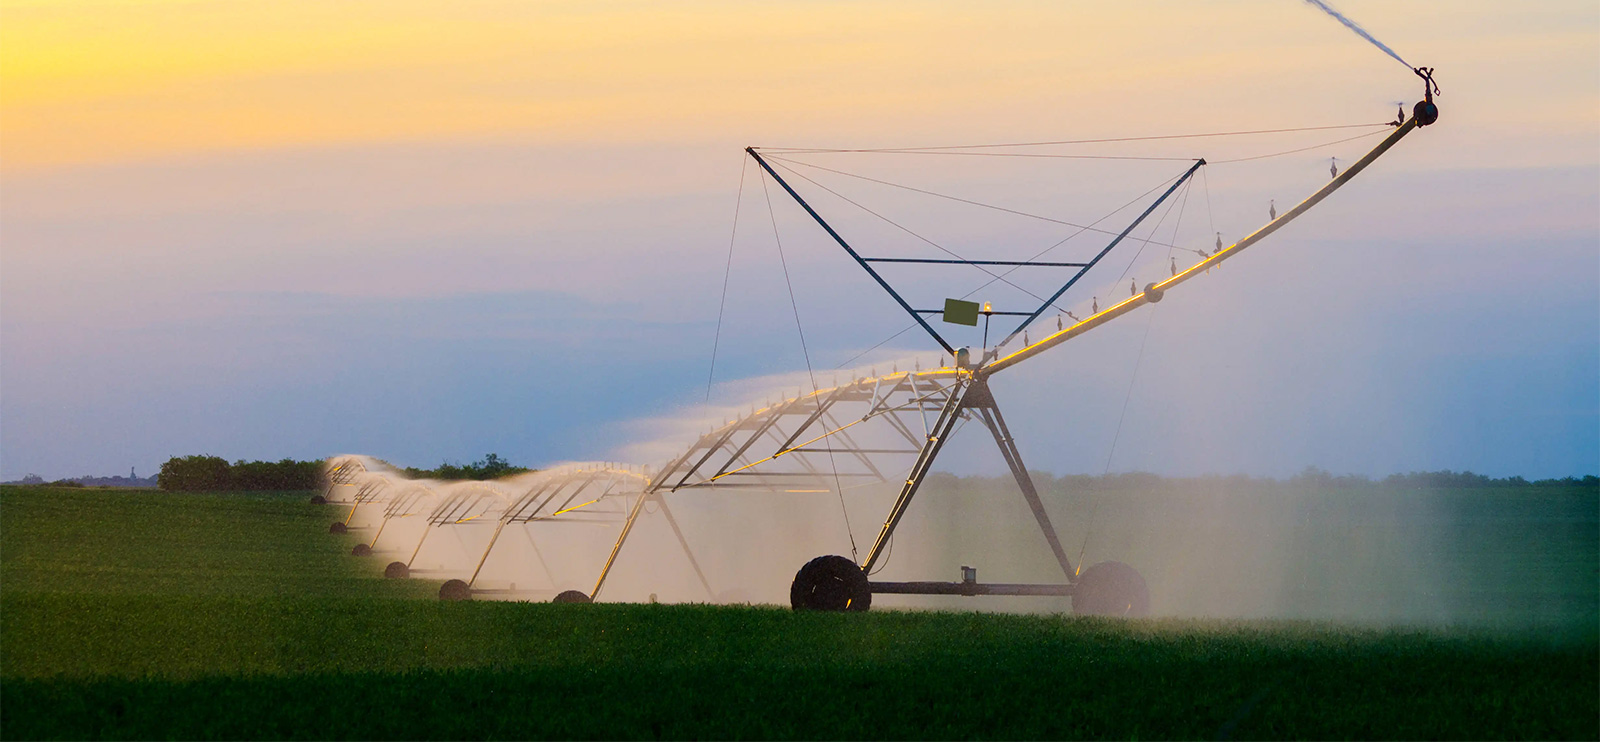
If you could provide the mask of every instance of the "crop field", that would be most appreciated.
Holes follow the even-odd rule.
[[[1101,620],[1064,616],[889,610],[858,614],[798,614],[774,607],[438,602],[435,582],[383,580],[376,563],[347,556],[354,539],[325,531],[337,508],[307,504],[306,493],[204,494],[0,487],[0,736],[7,738],[1064,738],[1509,738],[1594,739],[1600,736],[1600,651],[1593,615],[1522,632],[1498,623],[1471,628],[1338,625],[1305,621]],[[1582,551],[1565,583],[1594,584]]]

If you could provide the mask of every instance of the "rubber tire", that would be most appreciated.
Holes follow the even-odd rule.
[[[360,557],[370,557],[373,552],[369,544],[359,543],[352,548],[351,553],[353,556]]]
[[[326,500],[322,495],[317,495],[310,498],[310,504],[317,505],[322,505],[326,504]]]
[[[439,593],[439,599],[447,601],[454,601],[471,600],[472,594],[470,586],[464,581],[457,579],[453,579],[445,582],[441,587]]]
[[[409,568],[407,564],[403,562],[396,561],[388,564],[385,569],[384,575],[386,578],[401,579],[409,578]]]
[[[553,598],[552,603],[587,604],[592,602],[589,595],[581,591],[569,589],[560,593]]]
[[[329,534],[343,534],[348,532],[348,527],[342,522],[335,522],[330,525],[329,530]]]
[[[847,611],[862,612],[870,609],[872,596],[866,574],[851,560],[841,556],[831,555],[818,557],[810,561],[797,572],[791,587],[791,605],[794,611],[812,610],[842,612]]]
[[[1092,616],[1141,617],[1149,614],[1149,597],[1147,585],[1141,575],[1133,568],[1125,563],[1110,561],[1089,566],[1079,577],[1072,600],[1075,615]]]

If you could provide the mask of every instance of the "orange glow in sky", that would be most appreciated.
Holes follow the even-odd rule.
[[[927,134],[1048,131],[1051,120],[1091,117],[1105,130],[1150,125],[1151,109],[1202,110],[1219,124],[1273,115],[1272,100],[1311,86],[1327,89],[1322,110],[1305,110],[1295,119],[1350,118],[1349,108],[1416,93],[1399,66],[1298,2],[1103,4],[1026,2],[961,6],[923,3],[541,2],[249,2],[80,0],[0,3],[0,121],[5,169],[11,172],[223,150],[458,139],[512,138],[544,141],[707,141],[731,130],[788,138],[904,131],[916,121]],[[1497,106],[1479,113],[1487,124],[1509,127],[1536,106],[1548,114],[1539,124],[1573,133],[1593,133],[1596,101],[1569,95],[1594,76],[1595,38],[1570,18],[1592,15],[1592,3],[1551,3],[1501,19],[1495,2],[1452,4],[1450,14],[1386,11],[1379,31],[1416,61],[1437,66],[1458,110],[1475,88],[1499,86]],[[1509,82],[1494,60],[1523,58],[1550,76]],[[1473,57],[1450,60],[1446,40],[1470,39]],[[1360,81],[1371,101],[1339,95],[1343,80]]]

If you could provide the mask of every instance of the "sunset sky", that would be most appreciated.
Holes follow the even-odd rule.
[[[1421,97],[1421,81],[1395,61],[1300,0],[1209,2],[242,2],[231,0],[0,1],[0,479],[151,472],[170,456],[209,452],[232,459],[316,458],[353,451],[421,467],[497,453],[523,465],[605,457],[649,463],[723,411],[702,409],[737,200],[741,206],[712,403],[734,409],[782,390],[806,367],[771,233],[779,228],[813,367],[828,371],[903,327],[906,318],[778,192],[770,218],[756,171],[742,171],[744,146],[895,147],[1119,137],[1380,123]],[[1437,67],[1442,114],[1311,214],[1163,302],[995,379],[1031,467],[1065,473],[1132,470],[1284,476],[1309,466],[1368,475],[1440,468],[1543,478],[1600,473],[1600,7],[1590,0],[1531,3],[1343,0],[1335,5],[1414,64]],[[1321,145],[1346,135],[1327,131],[1252,140],[1189,140],[1095,152],[1213,159],[1171,233],[1180,243],[1207,248],[1213,231],[1235,240],[1326,182],[1330,156],[1348,164],[1376,143],[1370,138],[1235,165],[1218,161]],[[924,158],[810,161],[1083,223],[1183,170],[1179,162]],[[920,231],[995,256],[1049,232],[858,189]],[[926,339],[907,332],[858,362],[938,356]],[[869,246],[891,244],[839,202],[823,207]],[[998,459],[974,452],[950,456],[954,471],[998,472]],[[1073,303],[1105,299],[1116,271]]]

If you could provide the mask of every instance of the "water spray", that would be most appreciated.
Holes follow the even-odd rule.
[[[1389,47],[1378,40],[1362,27],[1332,7],[1322,0],[1305,0],[1305,2],[1322,10],[1352,31],[1366,40],[1409,69],[1415,70],[1419,69],[1408,63]]]
[[[1329,197],[1415,129],[1438,121],[1433,68],[1416,67],[1321,0],[1307,0],[1404,65],[1424,81],[1424,98],[1369,152],[1340,170],[1338,159],[1330,160],[1330,181],[1284,213],[1270,207],[1270,221],[1226,248],[1218,234],[1215,253],[1171,245],[1201,258],[1186,268],[1169,258],[1167,278],[1142,285],[1129,278],[1130,297],[1102,308],[1091,295],[1090,314],[1080,320],[1055,302],[1125,240],[1208,163],[1197,156],[1186,169],[1128,204],[1129,208],[1166,188],[1121,230],[1095,230],[1115,238],[1085,262],[1045,262],[1037,260],[975,261],[959,257],[911,258],[862,255],[783,175],[795,176],[789,156],[811,152],[920,152],[1087,143],[1046,142],[884,150],[811,150],[746,148],[747,155],[874,281],[943,352],[940,367],[871,375],[823,389],[808,375],[811,389],[738,417],[706,433],[657,471],[602,463],[559,467],[504,483],[522,494],[475,483],[449,486],[426,510],[391,505],[385,519],[427,513],[409,560],[391,562],[385,574],[402,579],[424,571],[413,566],[430,532],[451,528],[459,538],[466,524],[495,525],[481,552],[458,539],[458,545],[475,556],[467,569],[455,569],[439,591],[443,600],[471,599],[475,594],[519,595],[529,590],[485,588],[478,581],[503,532],[551,522],[596,522],[621,526],[590,592],[566,589],[550,574],[556,602],[595,601],[642,515],[661,515],[708,597],[715,593],[666,503],[670,495],[694,491],[838,492],[869,485],[886,484],[899,490],[867,555],[857,558],[851,533],[852,558],[823,554],[803,564],[790,586],[791,605],[798,610],[859,611],[870,609],[874,594],[1070,596],[1075,613],[1103,615],[1140,615],[1149,609],[1149,593],[1142,575],[1124,563],[1072,564],[989,386],[992,376],[1143,306],[1164,300],[1166,293],[1253,246]],[[975,568],[963,567],[961,582],[872,580],[887,560],[895,531],[946,443],[963,421],[976,421],[991,434],[1063,575],[1058,583],[979,583]],[[989,265],[1076,269],[1058,290],[1031,311],[994,311],[989,304],[949,298],[944,309],[918,309],[872,266],[884,262],[970,267]],[[350,514],[330,527],[336,534],[359,527],[350,523],[363,503],[395,502],[402,478],[355,457],[331,462],[325,500],[351,506]],[[979,354],[944,336],[925,315],[943,315],[943,324],[976,327],[979,314],[986,319]],[[989,346],[987,320],[994,316],[1021,316],[1020,324],[994,346]],[[1033,341],[1028,329],[1048,311],[1057,312],[1057,328]],[[359,557],[377,552],[382,523],[370,542],[357,546]],[[1233,132],[1150,137],[1179,139],[1269,132]],[[827,455],[831,483],[811,457]],[[821,479],[831,486],[820,490],[804,484]],[[530,536],[535,558],[544,562]],[[1019,338],[1021,348],[1004,347]]]

